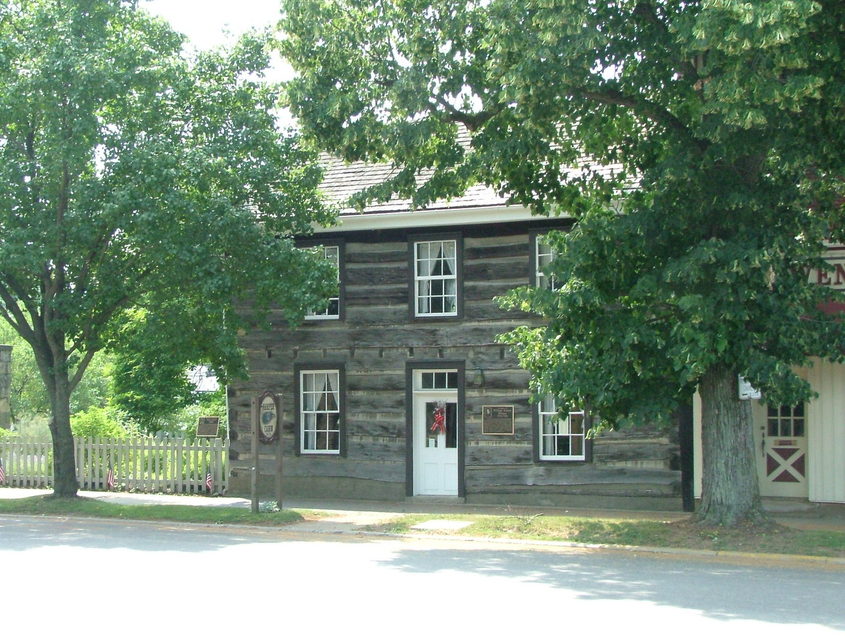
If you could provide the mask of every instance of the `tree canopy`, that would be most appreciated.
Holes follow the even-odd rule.
[[[0,4],[0,314],[31,347],[51,403],[56,494],[71,495],[76,492],[68,401],[98,349],[119,347],[129,339],[126,328],[140,313],[168,329],[147,330],[148,348],[185,350],[203,339],[206,353],[222,342],[226,351],[210,361],[217,363],[232,352],[237,329],[260,323],[271,305],[294,322],[329,293],[333,284],[330,268],[314,254],[295,249],[290,236],[308,233],[313,223],[331,223],[331,214],[322,206],[316,189],[321,177],[313,155],[302,149],[295,135],[276,129],[277,89],[259,78],[269,59],[265,36],[245,36],[231,52],[213,51],[189,60],[180,53],[184,38],[128,0],[33,0]],[[250,311],[234,311],[234,300]]]
[[[397,168],[391,179],[360,194],[359,203],[400,193],[420,206],[458,193],[473,183],[487,183],[539,214],[564,214],[578,219],[573,232],[550,236],[557,257],[550,272],[562,283],[557,290],[525,289],[514,292],[504,303],[545,316],[545,327],[520,329],[505,336],[533,375],[538,392],[558,396],[560,404],[581,404],[610,423],[652,419],[700,393],[703,402],[704,486],[700,518],[711,523],[733,523],[760,515],[749,405],[737,399],[737,375],[748,377],[772,403],[792,404],[811,397],[810,387],[792,371],[816,355],[841,360],[844,342],[842,322],[819,309],[840,294],[823,286],[808,284],[808,269],[824,267],[825,241],[842,241],[845,144],[845,6],[837,0],[702,1],[642,0],[286,0],[280,47],[299,73],[286,92],[303,131],[343,158],[393,162]],[[435,172],[429,180],[416,179],[427,168]]]

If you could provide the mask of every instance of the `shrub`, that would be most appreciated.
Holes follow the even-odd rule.
[[[127,431],[112,411],[108,409],[99,407],[91,407],[85,411],[72,415],[71,420],[71,428],[74,436],[84,438],[94,437],[111,438],[122,438],[127,436]]]

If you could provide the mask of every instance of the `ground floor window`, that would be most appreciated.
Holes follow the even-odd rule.
[[[539,455],[540,460],[555,460],[559,461],[574,460],[585,460],[585,414],[583,410],[573,410],[566,413],[559,413],[554,397],[545,397],[538,403],[539,441],[540,446]]]
[[[340,388],[340,372],[336,370],[302,370],[299,377],[300,403],[300,453],[315,453],[336,454],[340,452],[341,393]]]
[[[534,247],[535,251],[535,286],[555,291],[561,287],[559,281],[552,275],[547,275],[546,270],[555,258],[555,254],[552,248],[546,241],[544,235],[537,235],[535,241]]]

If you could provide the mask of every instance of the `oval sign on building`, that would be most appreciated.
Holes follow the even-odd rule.
[[[262,443],[270,443],[278,439],[279,429],[279,410],[278,399],[272,392],[266,392],[259,398],[259,438]]]

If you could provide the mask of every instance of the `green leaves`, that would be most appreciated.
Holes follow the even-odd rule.
[[[555,0],[429,1],[287,0],[282,49],[300,75],[288,87],[288,100],[304,131],[326,149],[348,159],[389,160],[397,166],[396,177],[363,193],[357,203],[398,193],[421,205],[458,193],[472,183],[484,182],[540,213],[564,214],[579,219],[572,233],[550,238],[558,255],[553,273],[563,284],[560,290],[518,289],[501,301],[506,307],[532,311],[547,320],[547,327],[518,329],[502,338],[518,350],[522,364],[533,372],[539,390],[559,395],[565,403],[588,405],[610,421],[653,417],[689,396],[704,373],[715,365],[744,373],[774,401],[807,397],[807,387],[789,370],[813,355],[838,356],[845,342],[842,324],[818,312],[819,304],[842,294],[808,284],[806,270],[818,266],[825,239],[842,236],[845,125],[844,4],[831,0],[709,1],[688,3]],[[423,185],[417,177],[430,168],[435,175]],[[470,143],[460,146],[458,138],[467,132]]]
[[[331,224],[333,213],[322,205],[317,189],[321,176],[314,153],[303,148],[294,134],[278,130],[274,115],[279,89],[258,79],[269,58],[268,36],[250,33],[231,52],[213,51],[190,60],[181,55],[182,37],[126,0],[33,0],[0,8],[0,82],[0,313],[33,348],[46,379],[71,371],[71,389],[84,371],[92,352],[105,347],[138,347],[137,356],[148,364],[161,354],[165,367],[203,360],[214,363],[222,375],[242,369],[234,333],[247,322],[231,308],[235,298],[250,298],[249,324],[258,324],[274,309],[293,322],[331,289],[333,276],[316,256],[296,250],[289,237],[308,233],[314,223]]]

